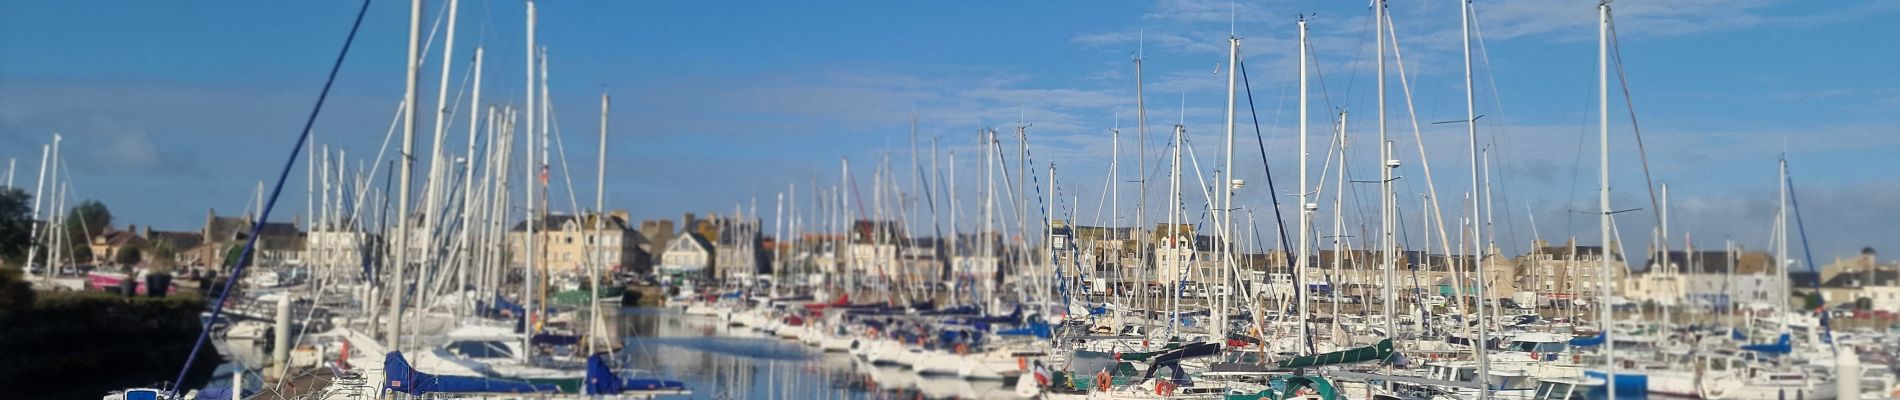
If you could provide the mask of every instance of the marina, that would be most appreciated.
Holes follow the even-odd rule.
[[[603,37],[574,34],[597,11],[565,2],[362,1],[311,104],[262,133],[244,173],[258,175],[238,215],[207,208],[201,229],[172,231],[118,224],[99,200],[72,200],[75,175],[94,180],[95,145],[56,131],[44,142],[35,186],[16,186],[10,162],[0,196],[0,349],[0,397],[126,400],[307,399],[1091,399],[1328,400],[1900,399],[1900,265],[1864,243],[1892,243],[1891,175],[1829,159],[1841,135],[1730,148],[1715,168],[1672,117],[1638,116],[1638,99],[1692,87],[1687,77],[1645,86],[1638,71],[1691,58],[1653,50],[1660,42],[1704,40],[1656,24],[1658,4],[1632,6],[1619,32],[1622,1],[1541,11],[1485,2],[1325,7],[1164,2],[1139,21],[1164,26],[1225,21],[1227,33],[1158,34],[1152,60],[1148,30],[1071,37],[1067,45],[1129,53],[1100,59],[1114,67],[1084,82],[1101,90],[989,88],[983,107],[896,75],[841,79],[924,98],[895,113],[896,96],[811,84],[786,93],[724,81],[657,95],[669,80],[776,62],[776,49],[753,49],[762,59],[634,67],[592,58]],[[1520,65],[1582,76],[1576,65],[1552,66],[1542,53],[1580,52],[1588,42],[1589,83],[1560,96],[1588,107],[1554,111],[1541,100],[1517,100],[1575,121],[1532,128],[1504,125],[1500,79],[1522,79]],[[1479,16],[1509,21],[1497,41],[1554,41],[1494,61]],[[575,85],[614,67],[659,77],[630,89]],[[723,54],[685,38],[631,35],[647,51]],[[747,136],[712,137],[673,119],[747,124]],[[401,100],[347,86],[370,77],[393,93],[393,60],[403,60]],[[674,109],[765,104],[781,111],[707,116]],[[862,123],[882,136],[845,139],[776,133],[856,129]],[[1087,121],[1046,107],[1111,109],[1112,121]],[[336,118],[375,119],[377,132],[332,128]],[[834,109],[806,92],[877,101]],[[1184,67],[1168,56],[1215,64],[1212,75]],[[734,85],[744,100],[695,98]],[[1676,123],[1646,137],[1639,120]],[[1022,63],[1048,69],[1067,61],[1054,56]],[[692,162],[711,153],[750,163]],[[377,75],[357,71],[364,57],[377,59]],[[850,123],[805,121],[807,111]],[[1900,7],[1854,6],[1875,16]],[[1854,20],[1843,11],[1812,20]],[[14,119],[0,103],[0,129]]]

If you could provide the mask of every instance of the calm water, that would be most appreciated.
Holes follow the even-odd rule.
[[[626,335],[625,351],[635,366],[674,379],[683,380],[694,393],[690,398],[709,399],[745,399],[786,398],[809,399],[906,399],[1013,398],[1013,393],[1000,382],[968,382],[957,379],[922,378],[903,369],[871,366],[843,353],[824,353],[795,341],[769,337],[745,328],[727,328],[724,321],[710,317],[681,315],[676,309],[627,308],[620,311],[619,330]]]

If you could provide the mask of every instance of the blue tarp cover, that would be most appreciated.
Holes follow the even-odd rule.
[[[619,394],[627,390],[645,391],[666,390],[684,390],[684,384],[678,381],[655,379],[638,379],[634,378],[622,379],[616,376],[598,353],[588,358],[587,374],[584,389],[588,394],[599,395]]]
[[[1569,341],[1569,345],[1577,347],[1591,347],[1603,344],[1606,339],[1606,334],[1600,334],[1595,336],[1573,338]]]
[[[386,355],[384,389],[415,395],[427,393],[511,393],[558,392],[558,386],[552,383],[537,384],[527,382],[478,377],[448,376],[437,376],[416,371],[399,352],[391,352]]]
[[[1783,333],[1778,339],[1777,343],[1746,345],[1741,347],[1742,350],[1746,350],[1772,354],[1787,354],[1792,351],[1791,344],[1791,336],[1787,333]]]

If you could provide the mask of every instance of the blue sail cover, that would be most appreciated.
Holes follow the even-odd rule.
[[[1791,336],[1787,333],[1782,333],[1776,343],[1766,344],[1745,345],[1740,348],[1743,350],[1753,351],[1770,354],[1786,354],[1791,353]]]
[[[542,333],[532,336],[530,340],[530,344],[543,345],[541,344],[555,346],[575,345],[581,343],[581,337],[574,335],[563,335]]]
[[[544,392],[551,393],[559,390],[556,384],[552,383],[537,384],[533,383],[480,377],[442,376],[427,374],[415,370],[399,352],[389,352],[385,360],[385,375],[384,390],[392,390],[413,395],[421,395],[425,393],[527,393]]]
[[[1027,327],[1008,330],[997,332],[998,335],[1011,336],[1024,336],[1033,335],[1040,338],[1049,338],[1053,336],[1052,328],[1046,323],[1038,320],[1030,322]]]
[[[1603,344],[1606,340],[1606,334],[1601,333],[1595,336],[1573,338],[1569,342],[1569,346],[1580,347],[1593,347]]]
[[[681,381],[654,379],[621,379],[609,368],[599,353],[588,357],[586,381],[583,389],[590,395],[604,395],[619,394],[626,390],[645,391],[678,391],[686,389]]]

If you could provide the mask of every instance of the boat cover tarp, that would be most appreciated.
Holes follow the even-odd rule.
[[[1176,349],[1166,351],[1151,358],[1149,362],[1156,365],[1173,363],[1177,363],[1181,360],[1202,357],[1211,356],[1219,353],[1222,347],[1221,343],[1191,343]]]
[[[1581,337],[1573,338],[1568,342],[1570,346],[1579,347],[1592,347],[1602,345],[1607,339],[1605,334],[1600,334],[1593,336]]]
[[[1779,337],[1776,343],[1762,344],[1758,344],[1741,346],[1742,350],[1752,351],[1770,354],[1787,354],[1792,351],[1791,344],[1791,336],[1787,333],[1782,333]]]
[[[574,345],[580,343],[582,337],[574,335],[566,335],[548,334],[545,333],[532,336],[530,340],[530,344],[542,345],[542,344],[555,346]]]
[[[1313,388],[1321,399],[1340,399],[1336,389],[1329,381],[1321,377],[1296,376],[1285,379],[1285,389],[1278,398],[1280,400],[1297,397],[1300,388]]]
[[[997,332],[998,335],[1011,336],[1028,336],[1032,335],[1041,338],[1049,338],[1053,336],[1052,328],[1046,323],[1039,321],[1031,321],[1027,327],[1007,330]]]
[[[413,395],[421,395],[427,393],[517,393],[556,392],[560,389],[553,383],[538,383],[481,377],[442,376],[423,373],[414,369],[399,352],[389,352],[385,360],[385,375],[384,390],[392,390]]]
[[[230,387],[206,387],[198,391],[198,398],[203,399],[228,399],[233,398]],[[254,391],[246,391],[245,394],[254,394]],[[247,398],[250,396],[240,396],[237,398]],[[126,400],[133,400],[129,396]]]
[[[1177,341],[1170,341],[1158,350],[1143,352],[1130,352],[1121,354],[1121,359],[1127,361],[1147,361],[1151,358],[1174,350],[1179,348],[1183,345]]]
[[[978,307],[969,305],[958,306],[947,308],[919,312],[918,315],[931,316],[973,315],[980,315],[981,311]]]
[[[1372,346],[1358,348],[1289,359],[1279,362],[1278,366],[1282,368],[1300,368],[1320,366],[1385,360],[1393,354],[1393,343],[1391,339],[1385,339]]]
[[[686,386],[680,381],[653,379],[619,378],[606,364],[599,353],[589,357],[587,363],[587,373],[584,388],[587,394],[596,395],[604,395],[619,394],[627,390],[641,391],[684,390]]]

